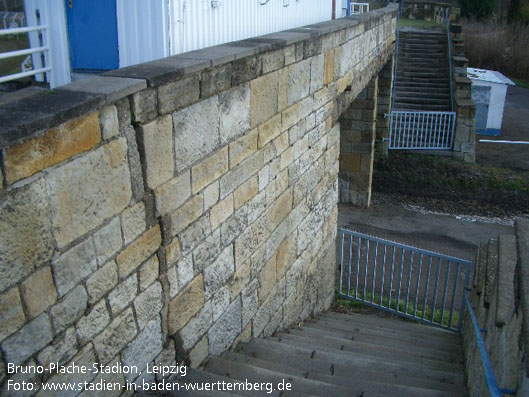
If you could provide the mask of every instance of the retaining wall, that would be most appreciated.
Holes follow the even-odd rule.
[[[329,307],[333,296],[340,140],[339,116],[393,54],[397,8],[393,5],[370,13],[200,50],[122,69],[5,105],[0,112],[1,181],[0,186],[0,381],[5,394],[8,378],[20,381],[72,381],[69,374],[5,375],[8,363],[33,366],[57,363],[138,365],[140,371],[149,363],[185,362],[197,367],[207,356],[220,353],[239,341],[262,337]],[[161,380],[152,374],[88,374],[75,377],[75,381],[113,381],[119,383]]]

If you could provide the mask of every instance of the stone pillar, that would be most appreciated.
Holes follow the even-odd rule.
[[[393,85],[393,72],[394,58],[392,57],[379,73],[378,83],[377,104],[376,127],[376,140],[377,152],[382,155],[387,156],[389,143],[386,139],[389,139],[390,119],[386,115],[390,113],[391,109]]]
[[[372,180],[377,111],[378,75],[372,79],[364,90],[358,96],[340,118],[341,132],[341,145],[339,181],[340,189],[340,202],[353,204],[368,208],[371,200],[371,186]]]

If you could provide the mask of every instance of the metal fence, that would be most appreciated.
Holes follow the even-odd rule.
[[[454,133],[456,122],[456,112],[428,111],[397,111],[393,110],[390,114],[390,128],[389,149],[400,149],[451,150],[453,146]]]
[[[460,258],[453,257],[352,231],[338,228],[339,246],[339,272],[338,293],[340,297],[359,302],[420,322],[459,332],[462,324],[464,309],[464,289],[468,286],[470,274],[471,262]]]
[[[353,15],[365,13],[369,12],[370,7],[369,3],[351,2],[350,5],[350,15]]]

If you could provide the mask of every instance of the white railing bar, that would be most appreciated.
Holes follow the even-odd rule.
[[[494,140],[480,139],[479,142],[488,143],[492,143],[511,144],[529,144],[529,141],[518,141],[500,140]]]
[[[0,83],[3,83],[9,81],[15,80],[21,78],[35,75],[51,71],[51,67],[46,67],[44,68],[38,69],[26,72],[23,72],[0,77]]]
[[[9,35],[23,33],[29,33],[27,32],[46,30],[48,29],[48,25],[38,25],[40,26],[26,27],[20,28],[4,29],[0,29],[0,36],[5,35]]]
[[[0,60],[3,59],[12,58],[20,56],[27,55],[39,52],[49,51],[49,47],[45,46],[43,47],[39,47],[8,52],[0,53]]]

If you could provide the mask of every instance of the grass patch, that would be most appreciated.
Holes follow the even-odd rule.
[[[368,306],[356,301],[349,300],[339,297],[336,290],[335,298],[333,305],[333,310],[346,313],[349,312],[360,312]],[[405,301],[401,298],[398,302],[393,298],[388,303],[388,298],[384,297],[382,301],[382,306],[387,307],[393,310],[396,310],[397,306],[400,313],[406,313],[409,315],[414,315],[414,302],[408,302],[408,306],[406,312]],[[442,321],[441,320],[441,309],[435,309],[433,317],[433,321],[438,324],[441,324],[445,326],[450,326],[450,310],[445,308]],[[451,327],[457,327],[459,320],[459,311],[454,310],[452,320]],[[427,321],[432,319],[432,309],[427,304],[424,317]],[[415,316],[422,317],[424,309],[422,305],[418,305]],[[360,294],[360,298],[370,301],[372,296],[369,292],[365,297]],[[380,304],[380,297],[376,295],[373,303]],[[414,320],[403,317],[404,319],[412,321]]]
[[[420,29],[431,30],[438,30],[442,29],[442,26],[432,21],[428,21],[415,19],[401,18],[399,21],[399,27],[408,27]]]
[[[449,201],[454,209],[468,214],[487,215],[513,215],[529,213],[529,172],[524,172],[503,168],[487,167],[465,162],[449,157],[430,156],[426,155],[397,153],[391,153],[386,157],[378,158],[374,168],[373,185],[374,192],[403,195],[412,203],[425,204],[425,199],[431,199],[430,203]]]
[[[0,36],[0,53],[8,52],[23,49],[29,48],[29,42],[26,34],[18,34],[20,35],[6,36]],[[23,55],[18,57],[5,59],[0,61],[0,74],[2,76],[21,72],[21,64],[27,56]]]
[[[529,80],[525,79],[512,79],[513,81],[518,86],[522,88],[529,89]]]

